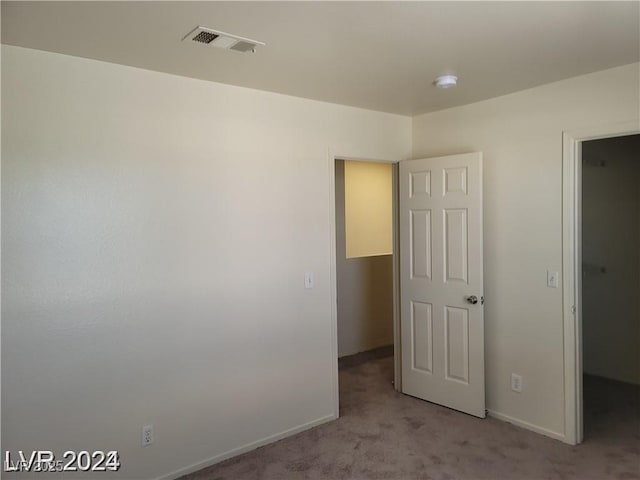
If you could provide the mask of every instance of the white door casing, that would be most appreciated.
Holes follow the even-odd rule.
[[[403,393],[480,417],[485,416],[483,283],[482,156],[481,152],[426,159],[401,161],[399,168],[399,192],[402,376],[402,389]],[[478,302],[472,305],[474,295]]]

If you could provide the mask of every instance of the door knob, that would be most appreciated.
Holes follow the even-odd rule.
[[[467,302],[474,305],[478,303],[478,297],[474,295],[470,295],[472,296],[467,297]]]

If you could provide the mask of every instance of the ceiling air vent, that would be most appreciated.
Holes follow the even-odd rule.
[[[220,36],[209,32],[201,31],[195,36],[194,36],[192,40],[197,42],[209,44],[210,43],[214,40]]]
[[[255,52],[256,46],[264,46],[266,43],[215,30],[206,27],[198,26],[181,39],[188,40],[198,43],[213,46],[219,48],[231,50],[243,53],[250,52]]]

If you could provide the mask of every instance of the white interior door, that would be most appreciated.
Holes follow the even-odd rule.
[[[485,416],[483,285],[482,153],[473,153],[426,159],[401,161],[399,167],[400,248],[402,381],[403,393],[436,403],[480,417]]]

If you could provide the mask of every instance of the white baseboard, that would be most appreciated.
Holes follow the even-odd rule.
[[[309,422],[230,450],[196,463],[177,470],[157,478],[156,480],[173,480],[180,477],[197,471],[228,459],[301,432],[339,418],[335,415],[331,414]],[[561,441],[566,442],[565,435],[530,423],[493,410],[487,410],[488,415],[499,420],[507,422],[517,426],[549,437]]]
[[[159,477],[155,480],[173,480],[181,476],[189,474],[213,465],[227,459],[247,452],[301,432],[338,418],[335,414],[331,414],[273,435],[258,440],[222,453]]]
[[[561,433],[535,425],[525,421],[491,410],[487,410],[489,416],[512,424],[517,426],[549,437],[567,443],[566,438],[564,433]]]

